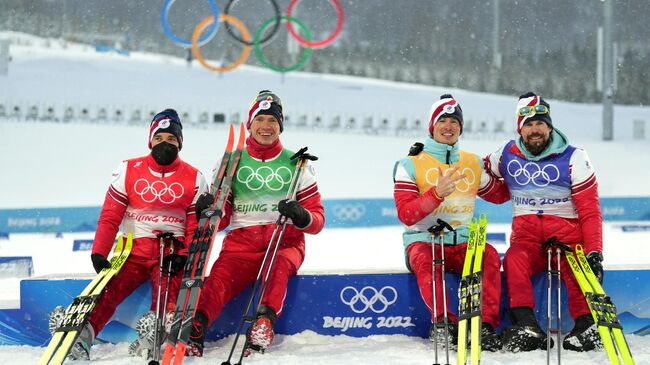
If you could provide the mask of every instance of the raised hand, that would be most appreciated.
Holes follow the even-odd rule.
[[[439,197],[444,198],[448,196],[454,192],[456,188],[456,182],[463,179],[467,177],[465,174],[454,176],[454,175],[459,169],[459,167],[454,167],[448,170],[447,174],[443,174],[442,168],[440,166],[438,167],[439,175],[437,184],[435,187],[435,192]]]

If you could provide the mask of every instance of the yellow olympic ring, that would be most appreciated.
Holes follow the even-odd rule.
[[[199,44],[199,38],[204,29],[213,23],[214,19],[214,15],[210,15],[202,20],[195,28],[191,40],[192,44],[191,48],[193,56],[205,67],[213,71],[222,73],[231,71],[243,64],[249,56],[251,51],[251,46],[245,44],[239,58],[231,64],[219,67],[220,66],[213,66],[206,61],[201,54]],[[240,20],[230,15],[221,14],[218,18],[219,21],[230,23],[232,25],[241,33],[243,40],[250,43],[251,36],[248,30]]]

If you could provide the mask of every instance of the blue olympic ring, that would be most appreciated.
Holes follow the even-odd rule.
[[[176,43],[188,48],[192,46],[192,42],[181,38],[175,35],[171,30],[168,19],[169,11],[172,5],[177,0],[165,0],[161,13],[161,23],[164,31],[169,38]],[[219,21],[214,21],[208,29],[207,35],[199,39],[199,45],[202,46],[211,40],[216,35],[218,28]],[[219,9],[216,3],[216,0],[208,0],[214,19],[218,19],[219,15]]]

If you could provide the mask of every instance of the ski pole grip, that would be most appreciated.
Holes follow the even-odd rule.
[[[160,233],[156,236],[160,239],[167,241],[167,240],[171,240],[173,244],[180,248],[184,248],[185,246],[183,242],[176,237],[173,233],[169,232],[163,232],[165,233]]]
[[[451,232],[455,230],[454,229],[450,224],[443,220],[439,218],[437,220],[438,225],[442,226],[445,230],[446,229]]]
[[[308,150],[308,147],[304,147],[289,158],[293,161],[299,158],[305,160],[309,160],[314,161],[318,160],[318,157],[305,152]]]
[[[290,158],[290,160],[294,160],[301,157],[308,149],[307,145],[299,150],[293,155]]]

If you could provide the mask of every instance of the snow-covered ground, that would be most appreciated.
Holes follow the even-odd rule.
[[[43,106],[67,104],[95,108],[99,105],[163,109],[169,107],[195,112],[205,108],[228,112],[245,110],[251,97],[260,89],[271,88],[282,95],[287,113],[318,112],[360,116],[373,115],[425,117],[431,102],[447,89],[338,76],[291,73],[283,79],[270,71],[248,67],[220,77],[198,67],[188,68],[182,60],[159,55],[135,54],[129,57],[96,53],[84,47],[51,42],[47,49],[43,41],[13,34],[0,36],[23,39],[23,45],[13,45],[9,76],[0,76],[0,103]],[[120,160],[147,153],[147,116],[139,124],[24,122],[0,120],[0,164],[5,172],[0,179],[0,208],[100,206],[112,172]],[[310,130],[287,126],[281,140],[289,149],[307,145],[320,159],[315,165],[323,198],[384,198],[392,196],[391,170],[395,161],[405,155],[414,138],[390,135],[368,136],[357,131],[325,133],[326,129]],[[602,196],[650,196],[650,170],[641,166],[644,157],[650,155],[650,142],[631,140],[631,120],[647,118],[650,107],[616,107],[616,142],[600,142],[600,106],[551,101],[555,126],[565,131],[575,144],[586,149],[596,169]],[[286,364],[416,364],[433,362],[432,347],[423,339],[402,336],[332,337],[306,332],[292,336],[279,336],[268,354],[254,357],[245,363]],[[307,238],[307,257],[300,273],[405,272],[400,226],[368,229],[325,229],[321,234]],[[33,255],[35,275],[92,272],[88,252],[71,252],[73,238],[92,238],[92,233],[65,233],[61,239],[48,234],[17,234],[0,241],[0,256]],[[622,233],[619,222],[604,225],[606,269],[635,266],[641,268],[650,266],[650,250],[645,249],[650,232]],[[187,124],[184,130],[185,142],[181,156],[208,175],[225,142],[226,129]],[[516,97],[451,90],[463,105],[467,120],[507,120],[509,132],[515,125],[513,113]],[[495,150],[503,140],[515,134],[465,134],[461,146],[482,155]],[[96,346],[93,351],[93,364],[144,363],[127,357],[126,344]],[[484,353],[484,364],[544,364],[547,358],[544,351],[522,354]],[[0,346],[0,363],[36,363],[42,348]],[[188,359],[189,365],[224,361],[232,339],[225,339],[208,348],[205,359]],[[627,336],[638,364],[650,364],[650,337]],[[608,363],[604,353],[563,353],[564,364],[593,364]],[[17,300],[17,279],[0,280],[0,295],[3,300]],[[507,230],[507,225],[496,225],[492,228]]]
[[[428,340],[401,335],[382,335],[359,338],[344,336],[322,336],[310,331],[306,331],[297,335],[287,336],[278,335],[269,351],[263,355],[256,354],[244,360],[243,364],[288,365],[303,365],[307,364],[330,365],[369,365],[382,364],[399,365],[432,364],[434,359],[433,346]],[[501,352],[497,353],[483,352],[481,356],[481,363],[488,365],[546,365],[546,352],[538,350],[526,353],[517,353]],[[127,357],[128,344],[116,344],[94,345],[91,356],[91,363],[109,365],[145,364],[145,360]],[[42,352],[41,348],[22,346],[0,346],[0,362],[15,364],[36,364]],[[187,358],[183,363],[188,365],[209,364],[218,364],[226,360],[233,340],[233,336],[214,343],[208,343],[203,358]],[[562,351],[561,364],[572,365],[610,364],[604,352],[595,352],[581,353]],[[637,365],[650,365],[650,337],[626,336]],[[439,362],[445,365],[445,352],[439,351]],[[450,352],[450,364],[456,364],[456,352]],[[557,354],[554,350],[551,355],[551,364],[557,364]],[[89,362],[74,362],[81,365]]]

